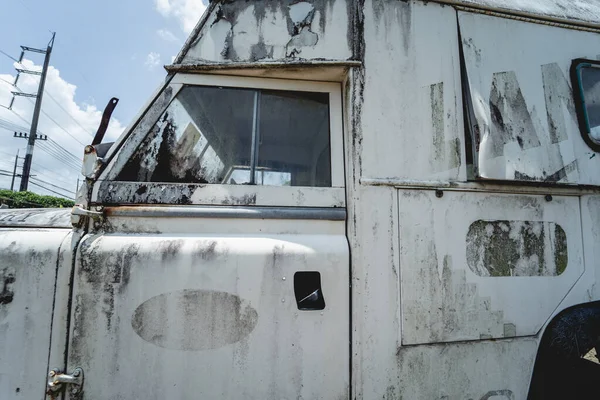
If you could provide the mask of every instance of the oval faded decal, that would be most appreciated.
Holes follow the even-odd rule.
[[[258,320],[257,311],[237,296],[229,293],[216,291],[186,289],[162,294],[149,299],[136,308],[132,316],[132,329],[144,340],[163,348],[182,350],[200,350],[213,349],[237,342],[251,333],[254,329]]]
[[[567,241],[566,233],[561,226],[552,222],[530,221],[507,221],[497,220],[491,221],[479,220],[472,223],[467,234],[467,262],[469,267],[475,274],[485,277],[536,276],[557,276],[563,273],[567,267],[568,262]]]

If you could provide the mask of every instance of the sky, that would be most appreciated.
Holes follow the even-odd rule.
[[[78,178],[81,178],[81,161],[84,146],[90,143],[99,125],[104,108],[112,96],[120,99],[114,112],[104,142],[114,141],[131,122],[166,76],[163,66],[170,64],[206,8],[208,0],[122,0],[86,1],[0,0],[1,19],[0,28],[0,189],[10,189],[16,154],[24,158],[27,140],[13,137],[15,131],[29,132],[35,99],[18,96],[15,100],[11,111],[7,109],[13,96],[10,91],[37,93],[39,76],[22,73],[15,88],[13,84],[16,74],[15,68],[41,70],[44,54],[26,52],[21,65],[14,61],[20,57],[21,46],[45,49],[51,37],[52,32],[56,32],[44,93],[38,133],[49,136],[47,141],[36,141],[29,190],[40,194],[61,195],[68,198],[74,198]],[[18,174],[23,160],[18,159]],[[14,188],[20,187],[18,177]]]

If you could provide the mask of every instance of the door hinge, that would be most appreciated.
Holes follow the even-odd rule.
[[[73,396],[81,393],[83,386],[84,374],[81,368],[77,367],[69,374],[64,373],[58,369],[51,369],[48,374],[47,392],[50,396],[57,395],[64,387],[71,386],[67,389]]]
[[[74,228],[79,228],[82,222],[82,218],[89,218],[95,221],[99,221],[103,220],[104,216],[103,209],[101,208],[97,208],[101,211],[95,211],[87,210],[82,207],[76,204],[72,209],[71,214],[71,222]]]

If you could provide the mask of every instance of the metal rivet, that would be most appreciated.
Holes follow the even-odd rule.
[[[284,277],[282,277],[282,280],[285,281],[287,279]]]
[[[79,370],[76,370],[73,372],[73,376],[78,377],[80,375],[80,371]]]
[[[285,301],[285,299],[282,299],[281,302],[284,303]]]
[[[438,198],[442,198],[443,196],[443,191],[438,189],[435,192],[436,197]]]
[[[546,201],[549,202],[553,200],[553,199],[552,195],[546,195],[545,198]]]

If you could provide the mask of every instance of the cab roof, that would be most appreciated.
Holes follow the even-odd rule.
[[[566,23],[600,26],[600,0],[433,0],[439,3],[449,4],[468,7],[485,10],[520,15]]]

